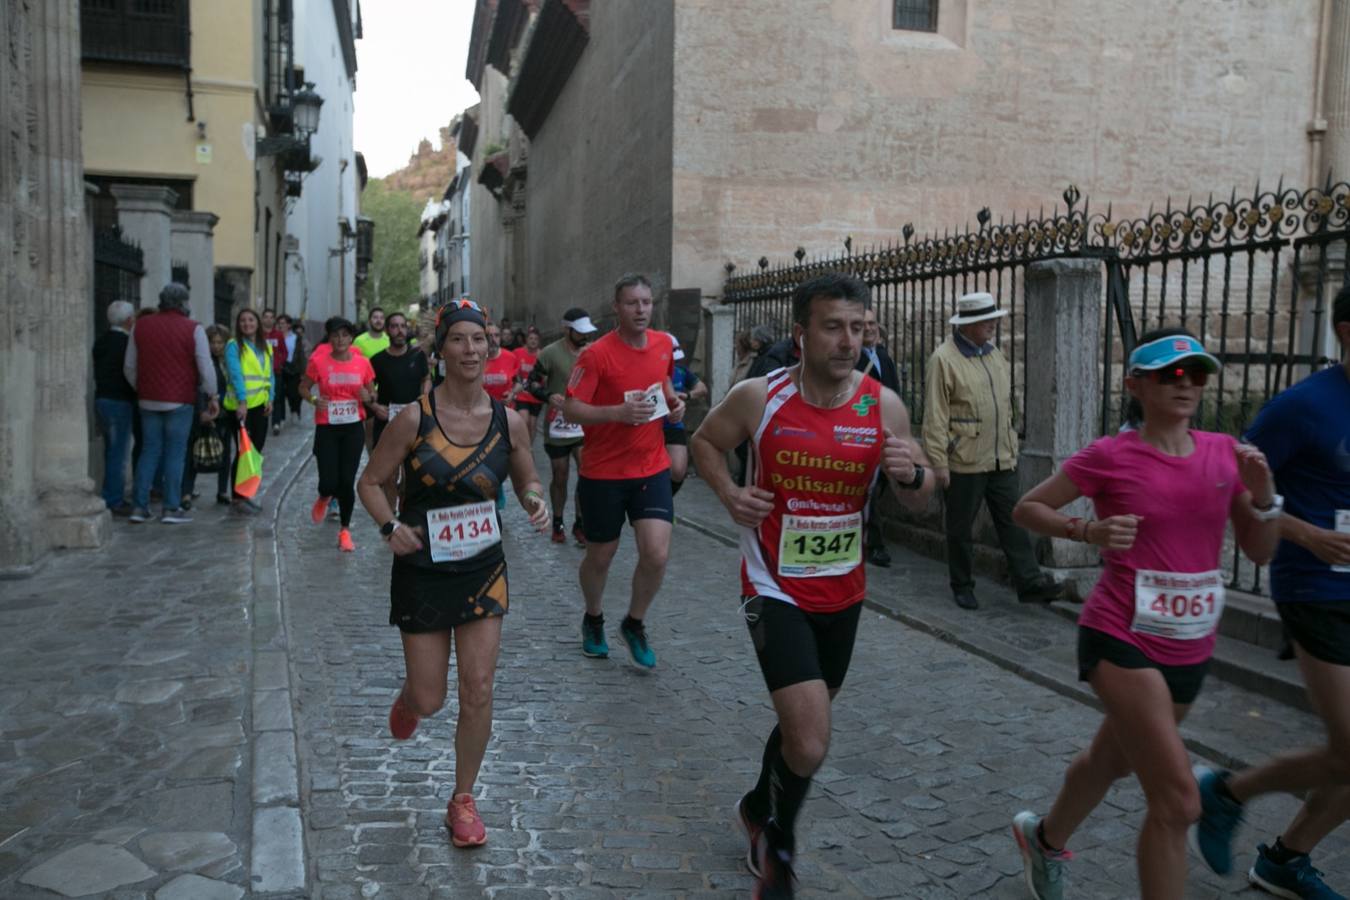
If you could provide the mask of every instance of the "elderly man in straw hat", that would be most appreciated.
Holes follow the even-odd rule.
[[[951,335],[936,349],[928,364],[922,437],[938,483],[943,487],[950,580],[956,604],[963,609],[978,609],[973,576],[973,525],[982,501],[988,506],[1020,600],[1027,602],[1047,602],[1060,597],[1060,588],[1039,569],[1029,536],[1012,522],[1012,510],[1019,498],[1017,473],[1018,439],[1011,408],[1010,364],[993,342],[998,320],[1007,314],[990,293],[976,292],[959,297]]]

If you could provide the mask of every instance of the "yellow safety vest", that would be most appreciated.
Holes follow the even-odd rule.
[[[252,346],[246,347],[235,340],[231,340],[228,344],[236,346],[239,357],[245,385],[247,408],[251,409],[265,404],[269,398],[272,378],[272,350],[269,344],[262,343],[265,351],[261,359]],[[235,394],[233,382],[227,376],[227,384],[223,404],[226,410],[233,411],[238,408],[238,401]]]

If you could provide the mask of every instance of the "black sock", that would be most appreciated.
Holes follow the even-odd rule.
[[[621,628],[629,630],[643,630],[643,620],[636,619],[629,615],[626,614],[621,624]]]
[[[773,762],[771,788],[771,818],[781,839],[780,847],[790,853],[795,852],[795,822],[805,799],[811,783],[811,777],[799,775],[792,771],[780,750]]]
[[[1226,775],[1222,775],[1215,781],[1215,791],[1219,796],[1241,806],[1243,801],[1238,800],[1231,792],[1228,786]]]
[[[1048,850],[1052,853],[1057,854],[1063,852],[1063,848],[1058,848],[1051,845],[1045,837],[1043,820],[1038,823],[1036,835],[1038,841],[1043,849]]]
[[[593,616],[589,613],[585,613],[584,618],[588,624],[594,625],[596,626],[603,625],[604,619],[603,614]]]
[[[745,798],[744,803],[745,812],[752,821],[761,822],[768,818],[770,806],[770,785],[773,760],[778,757],[781,746],[781,728],[776,724],[766,742],[763,752],[761,770],[756,784]]]
[[[1284,844],[1282,838],[1277,838],[1273,846],[1268,849],[1266,855],[1269,860],[1275,864],[1283,866],[1300,857],[1308,855],[1301,851],[1290,849]]]
[[[572,527],[575,529],[580,529],[582,526],[582,520],[580,516],[574,518]]]
[[[554,515],[552,519],[552,523],[554,530],[561,530],[563,527],[564,520],[562,516],[558,516]]]
[[[678,493],[683,484],[683,480],[672,480],[671,484],[672,490],[672,497]]]

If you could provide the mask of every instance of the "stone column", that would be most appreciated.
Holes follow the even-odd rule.
[[[172,216],[177,200],[177,193],[168,187],[121,184],[113,184],[110,190],[117,202],[118,219],[123,235],[140,246],[144,253],[145,275],[141,281],[141,307],[157,308],[159,292],[171,281],[172,251]]]
[[[5,97],[5,127],[0,130],[0,155],[14,163],[0,190],[0,246],[10,248],[0,320],[0,425],[0,572],[31,573],[49,547],[95,547],[107,539],[111,521],[88,476],[87,368],[91,336],[88,267],[90,251],[85,213],[79,102],[80,52],[78,0],[56,0],[31,5],[6,1],[0,20],[10,51],[0,63],[0,96]]]
[[[1019,463],[1019,478],[1024,492],[1053,473],[1066,458],[1096,438],[1103,384],[1099,356],[1103,302],[1102,262],[1095,260],[1063,259],[1031,263],[1026,272],[1026,324],[1027,358],[1039,361],[1026,370],[1026,436]],[[1057,538],[1040,540],[1041,562],[1056,568],[1096,566],[1097,551],[1087,545]],[[1090,506],[1084,498],[1067,511],[1072,515],[1091,516]]]
[[[720,304],[707,306],[706,373],[710,389],[709,402],[714,405],[722,399],[731,387],[730,380],[735,364],[735,310],[730,305]]]
[[[171,216],[171,255],[173,260],[186,263],[189,271],[190,306],[193,319],[208,325],[214,321],[214,272],[213,229],[219,220],[215,214],[208,212],[175,210]]]
[[[1329,169],[1335,181],[1350,178],[1350,5],[1339,0],[1332,0],[1325,20],[1328,29],[1325,38],[1326,50],[1323,67],[1322,121],[1313,123],[1308,133],[1315,141],[1319,125],[1325,127],[1322,142],[1320,165],[1311,175],[1312,184],[1322,184]]]

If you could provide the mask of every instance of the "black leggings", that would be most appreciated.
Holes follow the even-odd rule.
[[[250,441],[258,452],[262,453],[269,431],[269,420],[263,404],[248,409],[243,425],[249,436]],[[228,417],[237,440],[239,422],[235,411],[225,411],[221,414]],[[238,459],[237,454],[232,468],[237,469]],[[235,497],[243,496],[235,493]],[[237,470],[235,476],[237,482]]]
[[[319,494],[323,497],[334,497],[338,500],[342,528],[350,526],[355,500],[354,486],[364,446],[364,422],[358,421],[341,425],[317,425],[315,429],[314,453],[317,461]]]

